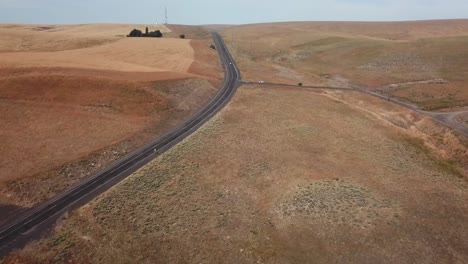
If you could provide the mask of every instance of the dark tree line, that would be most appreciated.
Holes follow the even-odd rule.
[[[158,30],[150,32],[147,26],[144,34],[141,30],[135,29],[134,29],[126,36],[129,37],[152,37],[159,38],[163,37],[162,31]]]

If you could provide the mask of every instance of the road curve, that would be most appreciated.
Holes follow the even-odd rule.
[[[301,89],[311,89],[332,90],[353,91],[363,93],[382,99],[386,101],[391,102],[400,106],[416,112],[422,115],[428,116],[437,122],[465,136],[468,136],[468,126],[461,120],[463,115],[468,115],[468,111],[452,112],[442,113],[444,112],[436,112],[426,111],[419,108],[415,105],[409,103],[398,99],[398,98],[389,96],[388,94],[384,94],[371,90],[367,88],[363,88],[355,86],[349,87],[318,86],[302,86],[287,84],[280,83],[262,82],[262,83],[246,81],[241,81],[242,84],[249,85],[270,86],[289,87]]]
[[[64,213],[80,206],[94,198],[134,172],[184,139],[199,128],[223,108],[232,98],[240,84],[241,76],[236,64],[228,50],[221,36],[217,33],[213,33],[213,39],[225,71],[225,77],[223,85],[219,92],[215,96],[204,108],[180,125],[157,139],[138,150],[128,155],[114,163],[107,168],[49,200],[25,212],[0,228],[0,256],[4,255],[15,247],[20,246],[41,233],[42,229],[46,228],[52,224]]]
[[[459,112],[449,112],[445,113],[439,112],[426,112],[428,116],[429,115],[440,122],[450,127],[467,136],[468,136],[468,124],[463,121],[463,116],[468,116],[468,111],[461,111]]]

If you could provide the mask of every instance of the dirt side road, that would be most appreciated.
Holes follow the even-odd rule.
[[[276,88],[271,89],[243,87],[228,107],[195,134],[94,201],[66,217],[56,228],[51,236],[9,256],[4,262],[61,262],[88,263],[98,262],[181,263],[373,263],[467,263],[468,182],[460,174],[434,159],[418,138],[402,133],[399,127],[369,112],[311,91]],[[399,108],[403,115],[410,114]]]

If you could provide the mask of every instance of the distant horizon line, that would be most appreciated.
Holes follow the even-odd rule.
[[[199,26],[234,26],[247,25],[266,24],[289,23],[304,23],[308,22],[313,23],[401,23],[410,22],[449,21],[455,21],[468,20],[468,18],[437,18],[435,19],[426,19],[404,20],[342,20],[302,20],[280,21],[258,22],[235,24],[225,24],[221,23],[205,24],[186,24],[170,23],[166,25]],[[121,22],[97,22],[75,23],[35,23],[13,22],[0,22],[0,25],[41,25],[95,25],[99,24],[106,25],[165,25],[167,24],[153,23],[143,23]]]

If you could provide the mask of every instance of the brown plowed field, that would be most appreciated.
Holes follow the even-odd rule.
[[[210,40],[152,39],[128,39],[111,35],[107,30],[116,31],[115,25],[57,26],[41,31],[30,30],[34,26],[8,26],[2,25],[0,32],[15,30],[17,36],[29,34],[38,41],[24,51],[6,52],[0,53],[0,164],[0,211],[3,216],[0,223],[5,220],[8,214],[13,214],[12,206],[27,207],[44,200],[103,167],[179,123],[197,110],[214,95],[223,75],[216,51],[209,48]],[[78,37],[83,38],[107,38],[107,42],[83,47],[70,49],[69,44],[74,42]],[[66,40],[63,45],[41,51],[44,43],[52,36]],[[8,42],[7,34],[0,37],[0,43]],[[16,42],[18,38],[12,38],[10,42]]]
[[[82,49],[51,52],[24,52],[0,53],[0,66],[17,67],[58,67],[79,68],[105,70],[116,70],[126,72],[149,72],[164,71],[187,72],[194,59],[194,51],[191,47],[190,40],[172,39],[134,38],[126,38],[109,44]]]

